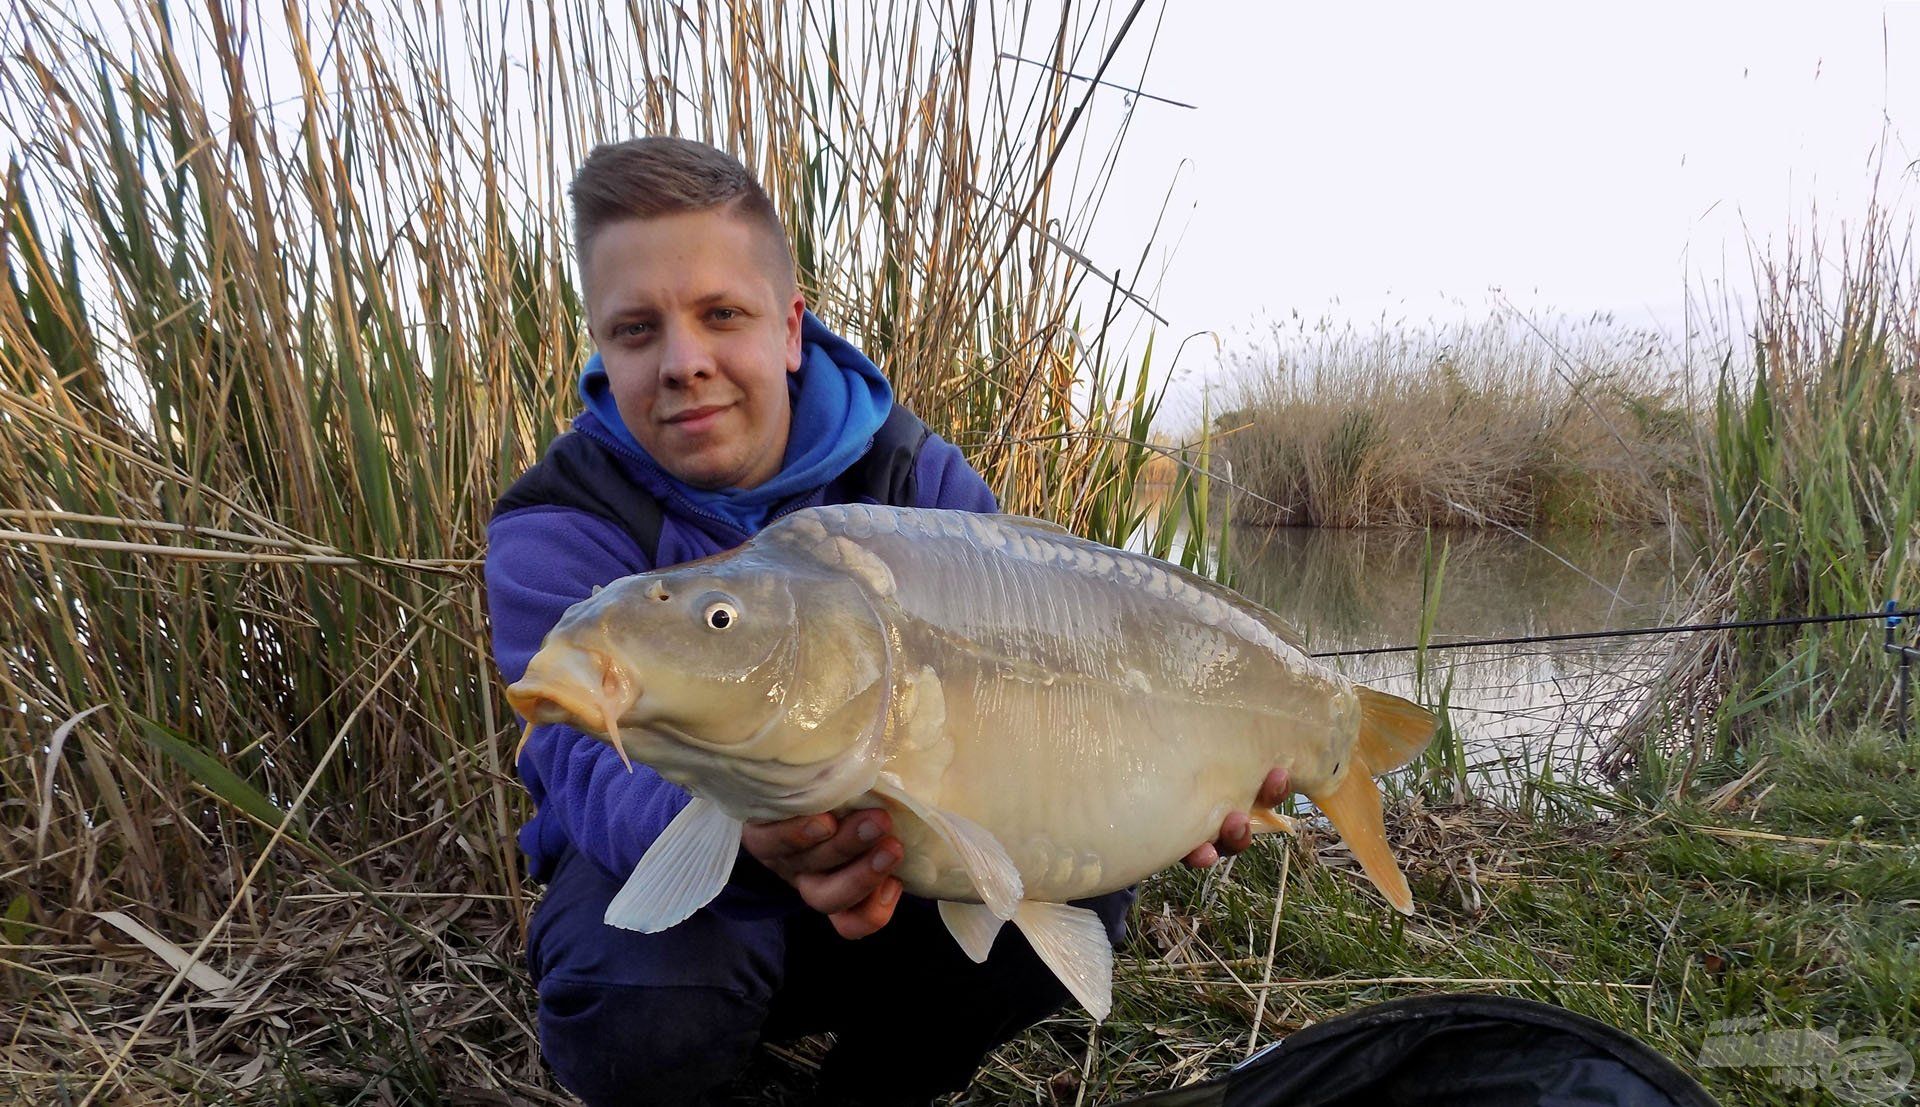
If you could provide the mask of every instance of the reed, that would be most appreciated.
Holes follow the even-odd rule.
[[[1920,594],[1920,268],[1912,251],[1911,230],[1874,211],[1854,234],[1839,244],[1817,238],[1762,262],[1756,277],[1761,297],[1749,372],[1727,366],[1715,406],[1711,504],[1729,580],[1729,607],[1743,619],[1876,609],[1889,599],[1911,602]],[[1888,720],[1893,686],[1878,627],[1768,630],[1734,637],[1730,681],[1737,694],[1721,713],[1727,724],[1765,708],[1762,717],[1799,714],[1834,725]]]
[[[655,4],[333,8],[324,22],[246,0],[186,9],[126,2],[91,25],[37,6],[10,13],[0,34],[0,141],[8,155],[0,268],[0,595],[6,626],[0,844],[6,942],[0,982],[19,1026],[0,1047],[0,1088],[29,1102],[320,1100],[375,1087],[382,1102],[441,1102],[475,1090],[543,1096],[520,957],[529,901],[512,837],[526,804],[511,771],[512,720],[495,686],[479,584],[484,524],[494,497],[565,423],[586,344],[564,222],[563,184],[594,141],[675,132],[724,145],[760,174],[790,217],[803,287],[819,315],[865,346],[923,418],[968,450],[1011,510],[1050,516],[1111,542],[1156,525],[1133,496],[1155,403],[1144,364],[1126,366],[1068,312],[1085,271],[1072,257],[1112,160],[1075,128],[1091,90],[1044,67],[974,64],[1016,48],[1043,51],[1059,69],[1092,70],[1132,22],[1095,8],[1045,28],[952,4],[920,7],[878,24],[851,3],[697,9]]]
[[[1623,329],[1600,316],[1553,334],[1497,316],[1474,324],[1368,331],[1331,326],[1273,328],[1256,349],[1236,355],[1232,410],[1215,422],[1238,487],[1234,517],[1249,524],[1330,526],[1633,525],[1666,522],[1699,499],[1701,423],[1687,395],[1679,358],[1659,336]]]
[[[1920,275],[1911,248],[1911,231],[1877,208],[1841,243],[1815,236],[1755,262],[1758,309],[1748,345],[1723,359],[1714,407],[1705,516],[1709,565],[1695,613],[1698,621],[1788,618],[1879,609],[1889,599],[1911,609],[1920,584]],[[1763,628],[1692,636],[1674,650],[1659,689],[1611,741],[1601,767],[1644,788],[1684,793],[1705,764],[1717,759],[1746,764],[1755,738],[1782,727],[1822,731],[1897,730],[1896,670],[1877,623]],[[1911,622],[1899,640],[1914,642]]]

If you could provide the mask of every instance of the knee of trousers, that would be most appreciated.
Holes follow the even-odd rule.
[[[723,987],[700,985],[641,986],[583,982],[550,976],[539,984],[539,1032],[542,1052],[557,1081],[591,1107],[693,1104],[738,1075],[750,1060],[765,1019],[765,1004]]]

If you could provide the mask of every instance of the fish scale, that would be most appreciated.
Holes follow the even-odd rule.
[[[672,926],[706,904],[726,880],[742,822],[885,806],[906,853],[895,871],[910,893],[941,900],[940,914],[970,957],[985,958],[996,930],[1009,919],[1096,1018],[1110,1003],[1110,948],[1092,913],[1062,905],[1133,884],[1216,836],[1227,811],[1249,810],[1256,830],[1283,829],[1287,820],[1252,806],[1268,770],[1279,765],[1331,820],[1376,885],[1403,911],[1412,898],[1387,846],[1373,774],[1405,765],[1432,737],[1434,718],[1411,703],[1357,685],[1301,653],[1284,622],[1228,589],[1148,556],[1091,543],[1036,519],[851,504],[794,511],[728,554],[618,581],[567,612],[508,695],[529,722],[566,721],[600,735],[632,759],[654,765],[696,797],[645,855],[607,915],[611,924],[646,930]]]

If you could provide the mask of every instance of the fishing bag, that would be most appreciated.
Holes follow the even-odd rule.
[[[1126,1101],[1130,1107],[1635,1107],[1716,1107],[1715,1102],[1694,1079],[1642,1042],[1612,1026],[1550,1004],[1502,996],[1441,994],[1407,998],[1348,1012],[1295,1033],[1264,1048],[1220,1079]]]

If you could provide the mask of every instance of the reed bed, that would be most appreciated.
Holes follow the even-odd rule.
[[[0,140],[8,157],[0,270],[0,595],[6,626],[0,826],[7,1036],[0,1048],[0,1097],[36,1103],[557,1101],[537,1066],[520,951],[533,890],[522,884],[512,832],[529,812],[507,760],[515,736],[489,660],[479,564],[491,501],[565,423],[585,345],[562,187],[592,143],[655,131],[687,134],[730,148],[760,174],[790,217],[802,281],[818,314],[864,345],[929,423],[967,448],[1008,505],[1117,541],[1151,524],[1131,496],[1153,407],[1144,365],[1122,370],[1068,314],[1086,269],[1073,258],[1110,160],[1076,129],[1094,91],[1055,70],[1098,71],[1137,14],[1096,8],[1043,24],[956,4],[926,4],[877,23],[855,4],[685,9],[675,5],[340,6],[318,15],[246,1],[185,9],[130,3],[83,17],[29,5],[0,22]],[[974,64],[1025,49],[1054,67]]]
[[[1910,610],[1920,592],[1920,269],[1912,250],[1911,229],[1876,209],[1841,243],[1814,238],[1756,262],[1758,302],[1750,363],[1724,362],[1713,406],[1704,517],[1710,565],[1695,616],[1700,620],[1754,620],[1874,610],[1891,600]],[[1880,625],[1793,626],[1697,635],[1677,644],[1659,695],[1650,697],[1611,743],[1602,765],[1618,776],[1636,764],[1681,791],[1705,759],[1734,758],[1759,734],[1783,726],[1845,733],[1860,727],[1896,729],[1897,684]],[[1911,621],[1895,637],[1914,643]]]
[[[1233,465],[1235,519],[1251,525],[1364,526],[1622,526],[1668,522],[1698,502],[1701,493],[1700,418],[1688,394],[1680,357],[1660,336],[1621,328],[1602,316],[1551,333],[1503,316],[1463,325],[1364,330],[1328,325],[1271,328],[1255,347],[1231,358],[1235,375],[1229,412],[1215,420],[1222,455]]]
[[[1711,505],[1730,579],[1730,608],[1744,619],[1869,609],[1897,599],[1909,608],[1920,593],[1920,262],[1913,253],[1911,231],[1872,211],[1856,234],[1839,243],[1814,240],[1763,262],[1756,280],[1761,300],[1751,373],[1728,373],[1716,397]],[[1734,638],[1735,680],[1742,693],[1725,715],[1732,721],[1781,700],[1772,710],[1822,719],[1835,726],[1887,718],[1893,686],[1878,634],[1851,627],[1825,631],[1809,628],[1761,632]]]

